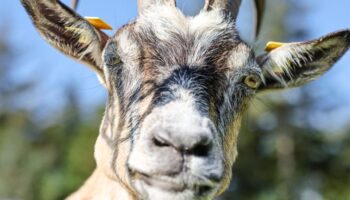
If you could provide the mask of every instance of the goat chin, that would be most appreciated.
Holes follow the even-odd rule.
[[[142,199],[149,200],[165,200],[163,199],[172,200],[189,200],[198,199],[195,194],[195,192],[187,189],[181,192],[171,191],[164,190],[157,187],[142,183],[143,182],[138,181],[135,185]]]

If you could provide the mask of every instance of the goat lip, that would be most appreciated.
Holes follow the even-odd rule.
[[[154,178],[142,173],[137,173],[136,177],[138,177],[135,179],[138,179],[144,183],[151,186],[168,191],[177,192],[182,192],[190,188],[184,183],[179,183],[174,181],[170,181],[162,180],[159,178]]]
[[[213,186],[213,181],[210,185],[209,183],[205,184],[190,184],[190,185],[186,183],[182,180],[174,177],[152,177],[146,174],[137,172],[134,174],[134,178],[135,182],[137,180],[152,187],[156,187],[163,190],[172,192],[179,193],[187,191],[192,191],[198,194],[199,195],[204,195],[209,192],[215,189],[215,182]]]

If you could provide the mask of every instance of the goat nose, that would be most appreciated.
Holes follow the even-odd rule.
[[[165,130],[159,131],[154,133],[153,138],[153,144],[155,148],[172,148],[182,153],[191,155],[196,156],[207,156],[210,151],[212,147],[212,141],[213,141],[211,132],[206,130],[196,131],[195,130],[189,131],[181,131],[181,132],[174,130]]]

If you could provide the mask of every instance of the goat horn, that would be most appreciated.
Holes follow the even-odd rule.
[[[139,13],[140,13],[144,12],[142,11],[150,7],[155,4],[165,4],[176,7],[176,0],[138,0],[138,9]]]
[[[226,10],[230,12],[232,17],[235,19],[237,18],[238,12],[241,4],[241,0],[207,0],[205,1],[204,10],[209,11],[216,8]]]
[[[254,1],[256,14],[255,19],[256,19],[255,22],[255,36],[257,37],[259,35],[261,27],[264,14],[266,4],[266,0],[256,0]]]
[[[71,7],[73,10],[77,10],[78,4],[79,4],[79,0],[72,0],[71,3]]]
[[[231,17],[235,19],[237,18],[242,0],[205,0],[205,4],[203,10],[208,11],[212,10],[213,9],[222,9],[227,11],[230,12]],[[266,0],[254,0],[254,7],[255,15],[254,19],[255,37],[256,35],[256,38],[260,31],[266,2]]]

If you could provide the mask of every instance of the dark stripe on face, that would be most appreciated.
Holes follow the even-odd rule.
[[[221,33],[220,37],[219,37],[212,41],[212,45],[210,47],[207,51],[208,52],[206,56],[206,63],[209,65],[216,66],[218,70],[222,69],[226,67],[227,67],[227,60],[231,53],[232,53],[232,49],[238,45],[240,41],[237,34],[236,36],[235,34],[234,27],[230,27],[233,29],[227,29],[229,30],[222,33]]]
[[[118,133],[121,132],[125,122],[126,112],[125,101],[126,101],[125,97],[124,84],[123,79],[119,77],[124,77],[123,74],[123,67],[118,67],[116,68],[115,69],[115,73],[116,81],[115,79],[116,92],[118,99],[117,98],[119,105],[119,121],[117,131]]]
[[[127,129],[129,130],[127,136],[123,138],[119,138],[121,139],[117,142],[121,143],[129,140],[131,143],[130,147],[132,150],[133,144],[133,140],[130,140],[133,135],[134,136],[136,134],[139,127],[140,121],[140,115],[138,111],[139,110],[135,110],[135,105],[139,103],[140,99],[141,88],[139,86],[133,93],[132,95],[131,95],[126,108],[126,112],[130,112],[128,114],[129,119],[125,119],[126,122],[126,120],[128,121],[128,125]]]
[[[114,103],[113,98],[114,97],[110,96],[106,107],[106,110],[102,126],[100,133],[101,132],[103,138],[111,149],[114,149],[117,143],[117,141],[112,137],[116,137],[115,136],[113,132],[115,116],[114,113]],[[108,136],[107,133],[108,128],[110,129],[111,135],[112,136]]]
[[[197,107],[198,110],[203,114],[208,114],[209,110],[209,96],[211,88],[214,83],[214,76],[208,68],[195,67],[191,68],[187,66],[185,66],[178,69],[174,70],[171,76],[165,80],[156,88],[155,95],[153,103],[156,106],[161,106],[180,98],[177,94],[177,90],[182,89],[188,90],[194,98],[195,102],[193,102]]]

